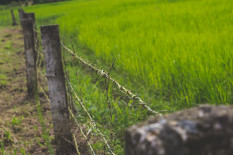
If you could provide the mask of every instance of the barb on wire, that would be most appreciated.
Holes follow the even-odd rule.
[[[106,74],[110,75],[111,72],[113,67],[114,67],[115,61],[116,63],[116,58],[115,58],[110,68],[108,73]]]
[[[81,132],[81,133],[87,142],[90,148],[92,153],[95,155],[95,153],[92,146],[87,137],[84,133],[82,128],[80,124],[79,124],[77,120],[74,116],[74,115],[69,107],[68,108],[69,112],[71,116],[74,120],[75,122],[78,126]]]
[[[132,99],[137,100],[138,100],[140,105],[141,105],[149,111],[154,114],[160,114],[160,113],[153,110],[139,97],[131,92],[131,91],[127,89],[114,79],[110,77],[107,73],[102,70],[97,68],[84,60],[80,57],[78,56],[72,51],[61,42],[61,44],[68,53],[73,56],[90,69],[96,72],[101,76],[104,78],[108,79],[109,80],[119,88],[117,89],[119,89],[125,93],[125,94],[129,95]]]
[[[108,75],[110,75],[111,72],[113,67],[114,67],[114,66],[116,59],[117,58],[115,58],[107,74]],[[107,78],[105,78],[106,92],[108,90],[109,84],[107,84]],[[97,77],[97,79],[96,82],[98,79]]]
[[[90,120],[92,125],[97,131],[101,136],[103,138],[104,142],[108,148],[112,155],[116,155],[115,154],[112,150],[105,137],[102,133],[98,128],[96,124],[92,118],[90,114],[87,110],[85,106],[84,105],[81,100],[76,93],[73,88],[69,81],[67,81],[68,84],[71,89],[72,92],[74,93],[75,97],[78,101],[83,109],[86,113]]]

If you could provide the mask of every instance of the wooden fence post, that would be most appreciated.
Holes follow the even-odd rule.
[[[75,154],[75,148],[73,144],[73,140],[72,136],[70,123],[69,118],[69,114],[67,104],[67,97],[65,84],[65,80],[62,62],[60,38],[59,33],[59,29],[58,25],[53,25],[49,26],[41,26],[41,35],[44,55],[46,68],[46,72],[48,81],[49,99],[50,98],[52,112],[53,122],[54,133],[55,137],[56,149],[56,154],[62,155],[65,154]]]
[[[35,14],[33,13],[23,13],[22,16],[23,19],[26,19],[31,18],[33,23],[33,28],[34,42],[34,49],[38,49],[39,47],[38,37],[37,34],[36,29],[35,18]],[[35,51],[35,57],[36,61],[37,59],[38,54],[36,50]]]
[[[11,8],[11,14],[13,23],[11,24],[14,26],[18,25],[17,24],[16,21],[13,10]]]
[[[27,84],[28,96],[32,97],[33,96],[34,98],[37,92],[37,81],[36,64],[34,44],[33,23],[33,22],[31,18],[24,18],[23,20],[22,18],[22,22],[24,37],[24,43],[26,59],[26,68]]]
[[[22,18],[22,19],[26,19],[31,18],[33,23],[33,29],[35,26],[35,14],[33,13],[24,13],[23,11]]]
[[[22,22],[23,18],[24,11],[22,10],[24,9],[18,9],[19,18],[21,27],[23,28]]]

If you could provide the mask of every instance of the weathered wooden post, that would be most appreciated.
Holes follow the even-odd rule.
[[[69,118],[69,114],[67,104],[67,97],[65,84],[65,80],[62,62],[61,50],[60,43],[59,29],[58,25],[52,25],[50,26],[41,26],[41,33],[43,49],[46,67],[46,71],[47,75],[48,83],[49,96],[51,104],[53,123],[54,132],[56,145],[56,154],[62,155],[67,154],[75,154],[75,148],[73,144],[73,140],[72,136],[70,123]]]
[[[24,13],[23,11],[22,18],[22,19],[26,19],[31,18],[33,23],[33,30],[35,27],[35,14],[33,13]]]
[[[11,8],[10,12],[11,10],[12,21],[13,21],[12,25],[15,26],[17,25],[16,21],[13,10]]]
[[[35,14],[33,13],[27,13],[23,12],[22,16],[23,20],[25,18],[31,18],[33,22],[34,25],[35,23]]]
[[[33,27],[34,39],[34,48],[37,49],[39,48],[38,35],[37,37],[36,27],[35,18],[35,14],[33,13],[23,13],[22,18],[25,19],[31,18],[33,23]],[[37,59],[37,54],[38,56],[36,49],[35,51],[35,59]]]
[[[24,9],[18,9],[19,18],[21,27],[23,28],[22,22],[23,18],[24,11],[22,10]]]
[[[22,22],[24,37],[24,43],[26,59],[26,68],[27,84],[28,96],[35,97],[35,96],[37,92],[37,81],[36,64],[35,54],[34,43],[33,25],[33,22],[31,18],[24,18],[23,20],[22,18]]]

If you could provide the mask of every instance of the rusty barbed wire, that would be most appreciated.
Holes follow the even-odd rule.
[[[61,42],[61,44],[66,51],[71,55],[77,59],[84,65],[88,67],[90,69],[94,71],[104,78],[108,79],[109,80],[118,87],[118,89],[122,91],[129,96],[134,100],[137,100],[141,106],[142,106],[152,113],[155,114],[160,114],[160,113],[153,110],[139,97],[131,92],[131,91],[123,86],[118,82],[114,79],[109,76],[105,71],[104,73],[104,70],[99,69],[96,67],[87,62],[80,57],[78,56],[71,50],[67,47]]]
[[[80,99],[75,91],[69,81],[67,81],[67,82],[70,87],[72,92],[74,93],[75,97],[78,101],[81,106],[86,113],[90,120],[93,127],[93,129],[94,127],[101,136],[103,138],[104,142],[108,148],[112,155],[116,155],[115,154],[112,150],[105,137],[103,133],[102,135],[102,133],[98,128],[95,122],[92,118],[90,114],[87,110],[83,103],[82,103],[81,99]]]

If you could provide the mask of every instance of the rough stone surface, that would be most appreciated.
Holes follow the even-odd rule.
[[[126,131],[126,155],[233,155],[233,108],[230,106],[221,106],[201,105],[201,106],[177,112],[163,116],[150,119],[142,124],[136,125],[133,126]]]

